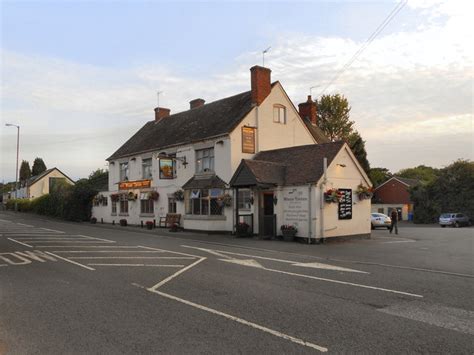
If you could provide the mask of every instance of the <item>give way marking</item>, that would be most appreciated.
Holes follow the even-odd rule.
[[[224,258],[218,260],[245,266],[253,267],[272,272],[298,277],[306,278],[321,281],[334,283],[356,287],[386,292],[419,298],[423,298],[422,295],[406,292],[383,288],[367,285],[349,282],[333,279],[325,278],[279,270],[265,267],[253,259],[238,259],[228,256],[233,255],[242,256],[285,263],[289,263],[295,266],[301,266],[319,268],[318,266],[322,265],[324,269],[329,269],[330,265],[318,263],[300,263],[292,261],[244,254],[217,250],[215,250],[181,245],[184,247],[200,250]],[[351,272],[358,272],[355,270]],[[338,270],[333,268],[332,270]],[[346,270],[352,270],[351,268]]]
[[[38,250],[33,250],[31,251],[21,251],[5,253],[0,253],[0,262],[4,262],[0,266],[15,266],[31,264],[34,260],[43,263],[47,261],[58,261],[54,257],[43,252]]]

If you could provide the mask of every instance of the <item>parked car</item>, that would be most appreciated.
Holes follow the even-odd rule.
[[[468,217],[465,215],[461,213],[443,213],[439,218],[439,225],[444,228],[444,227],[449,226],[455,227],[457,228],[464,225],[464,226],[468,226],[471,224]]]
[[[381,227],[389,229],[391,224],[391,218],[388,216],[384,214],[380,213],[371,213],[371,229],[375,229]]]

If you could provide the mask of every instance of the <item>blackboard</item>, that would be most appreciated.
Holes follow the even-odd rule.
[[[338,218],[339,220],[343,220],[352,219],[352,190],[350,189],[340,189],[338,190],[341,194],[342,192],[342,197],[339,203],[338,210]]]

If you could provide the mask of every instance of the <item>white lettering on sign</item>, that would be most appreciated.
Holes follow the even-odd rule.
[[[6,253],[0,253],[0,260],[10,265],[14,265],[16,266],[21,265],[25,265],[29,264],[33,261],[43,262],[50,261],[58,261],[54,257],[41,251],[37,250],[29,251]]]
[[[307,233],[307,227],[309,215],[308,206],[309,199],[308,192],[308,188],[292,188],[283,191],[283,223],[288,224],[295,225],[298,229],[298,235],[302,236]]]

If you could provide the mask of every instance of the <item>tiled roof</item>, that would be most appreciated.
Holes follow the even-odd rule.
[[[320,144],[323,143],[327,143],[331,142],[329,138],[327,138],[322,130],[317,126],[313,125],[309,119],[308,118],[304,118],[303,120],[306,126],[316,141],[316,142]]]
[[[153,121],[148,122],[115,152],[106,160],[111,160],[143,152],[166,148],[167,147],[191,143],[218,136],[230,133],[252,109],[251,92],[247,91],[233,96],[209,103],[202,106],[166,117],[157,122]]]
[[[220,188],[226,188],[226,183],[218,176],[213,174],[211,175],[197,175],[193,177],[184,184],[182,188],[185,189],[197,189]]]
[[[323,176],[323,159],[327,157],[328,167],[345,143],[341,141],[328,143],[307,145],[266,151],[261,152],[256,155],[253,160],[243,160],[231,181],[231,185],[238,183],[238,174],[244,171],[244,167],[248,167],[254,178],[256,184],[290,185],[294,185],[317,182]]]

